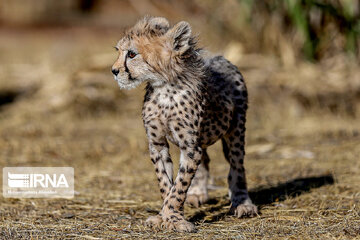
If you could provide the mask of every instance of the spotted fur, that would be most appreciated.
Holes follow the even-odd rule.
[[[195,231],[194,225],[184,219],[183,208],[185,200],[191,204],[196,206],[208,200],[207,185],[209,174],[209,157],[206,151],[207,147],[222,139],[224,154],[231,167],[228,176],[229,190],[229,195],[231,199],[231,211],[238,217],[255,215],[257,211],[256,206],[252,204],[248,194],[243,163],[244,155],[246,110],[248,97],[244,79],[237,68],[221,56],[213,57],[207,57],[205,52],[197,48],[196,40],[192,35],[190,25],[186,22],[181,22],[171,27],[166,19],[147,17],[138,22],[134,27],[127,31],[117,45],[119,56],[111,69],[116,80],[121,88],[129,89],[138,85],[143,82],[147,83],[142,113],[143,120],[149,143],[150,158],[154,165],[163,201],[163,205],[159,215],[149,218],[146,223],[153,227],[164,227],[180,231]],[[173,165],[169,152],[168,140],[180,148],[181,153],[179,170],[175,180],[173,176]]]

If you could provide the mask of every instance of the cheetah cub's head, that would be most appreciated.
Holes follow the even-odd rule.
[[[118,42],[115,48],[119,55],[111,70],[120,88],[129,89],[133,88],[145,81],[149,82],[153,87],[161,86],[169,82],[185,69],[181,65],[195,50],[196,52],[194,39],[191,35],[191,30],[190,25],[186,22],[180,22],[170,29],[169,23],[165,18],[157,17],[146,17],[141,20],[133,27],[126,32],[124,37]]]

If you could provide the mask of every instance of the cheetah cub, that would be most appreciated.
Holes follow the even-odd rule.
[[[196,206],[208,200],[207,184],[209,176],[209,157],[205,149],[221,138],[224,155],[230,166],[228,178],[229,188],[229,194],[231,201],[231,212],[237,217],[257,215],[257,208],[250,199],[248,193],[243,162],[245,153],[244,149],[247,102],[247,91],[243,77],[237,68],[221,56],[213,57],[206,57],[204,52],[197,48],[195,39],[192,35],[190,25],[186,22],[180,22],[171,28],[167,19],[159,17],[146,17],[129,29],[115,47],[119,55],[112,68],[112,72],[120,88],[128,89],[136,87],[143,82],[147,83],[142,113],[143,121],[149,143],[150,158],[154,165],[163,202],[162,209],[158,215],[148,218],[146,224],[154,228],[165,228],[183,232],[190,232],[195,231],[194,225],[185,220],[183,207],[185,201]],[[173,165],[169,153],[169,140],[180,148],[181,153],[179,171],[174,181],[173,177]]]

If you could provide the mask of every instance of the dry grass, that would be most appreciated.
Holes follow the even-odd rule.
[[[0,34],[7,37],[0,40],[0,88],[0,95],[14,91],[12,102],[0,107],[0,167],[19,166],[71,166],[75,168],[76,195],[74,199],[5,199],[0,196],[0,239],[38,239],[118,239],[142,238],[201,239],[345,239],[360,238],[360,132],[357,76],[358,68],[349,62],[339,69],[325,68],[327,63],[312,65],[303,63],[298,68],[287,69],[262,56],[244,56],[238,63],[248,82],[251,99],[248,121],[246,166],[248,182],[252,197],[260,207],[261,215],[250,219],[236,219],[228,215],[229,203],[226,184],[228,166],[221,153],[221,147],[218,143],[210,149],[212,179],[209,203],[199,208],[187,207],[185,211],[187,218],[196,223],[198,231],[189,235],[166,231],[155,232],[143,226],[144,219],[160,211],[161,201],[152,165],[148,158],[147,145],[140,114],[143,89],[121,92],[109,73],[112,55],[111,48],[117,38],[108,32],[94,33],[79,29],[73,32],[67,30],[24,32],[11,32],[3,30]],[[335,91],[346,104],[338,104],[335,110],[325,100],[322,104],[316,96],[320,94],[330,99],[329,94]],[[320,83],[336,79],[340,76],[347,76],[340,87],[329,85],[324,89]],[[178,152],[173,149],[173,159],[177,162]],[[325,70],[328,77],[320,78]],[[20,87],[25,94],[17,92]],[[349,96],[348,100],[343,100],[343,96]],[[354,91],[348,95],[349,88]]]

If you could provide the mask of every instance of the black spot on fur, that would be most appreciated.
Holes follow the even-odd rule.
[[[240,156],[240,152],[236,151],[231,151],[231,154],[237,157]]]
[[[185,192],[181,189],[179,189],[178,192],[179,195],[185,194]]]

